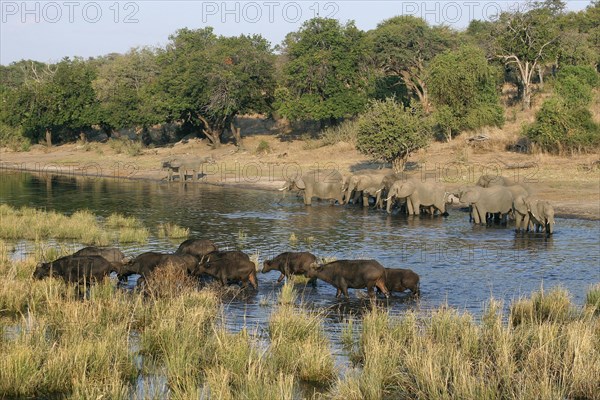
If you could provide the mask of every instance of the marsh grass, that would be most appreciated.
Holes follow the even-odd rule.
[[[159,238],[164,238],[177,239],[188,238],[190,232],[189,228],[185,228],[173,223],[168,222],[166,223],[160,223],[157,228],[157,233]]]
[[[293,375],[302,381],[317,382],[326,384],[332,381],[337,374],[328,339],[323,331],[323,314],[313,313],[293,306],[293,301],[297,296],[292,283],[286,283],[280,295],[279,305],[270,317],[268,330],[271,343],[269,350],[269,362],[274,370]],[[284,289],[286,293],[286,299],[280,298],[284,295]]]
[[[600,283],[592,285],[589,289],[586,295],[585,305],[591,309],[593,313],[600,314]]]
[[[23,239],[36,240],[51,238],[62,240],[73,239],[85,244],[104,245],[109,244],[109,236],[101,227],[93,214],[85,210],[78,211],[69,216],[51,211],[46,211],[25,207],[18,209],[3,205],[0,211],[2,218],[2,224],[0,224],[0,238],[11,240]]]
[[[358,399],[403,398],[427,398],[454,399],[477,398],[500,399],[535,398],[600,399],[600,341],[598,337],[600,319],[591,312],[576,309],[565,290],[558,288],[545,292],[541,290],[532,294],[531,298],[517,300],[510,308],[509,316],[504,315],[502,304],[491,299],[480,321],[475,321],[471,315],[446,307],[441,307],[422,317],[410,312],[398,319],[376,308],[364,315],[360,338],[355,341],[357,368],[343,379],[338,380],[331,393],[331,398]]]
[[[141,243],[139,244],[147,243],[150,236],[150,233],[148,229],[144,227],[136,228],[125,227],[120,229],[115,235],[115,238],[121,243]]]
[[[134,217],[128,217],[118,213],[111,213],[106,219],[105,223],[108,228],[138,228],[143,226],[140,220]]]
[[[278,303],[284,305],[293,305],[297,301],[298,295],[294,287],[294,282],[291,280],[287,280],[282,287],[278,297]]]

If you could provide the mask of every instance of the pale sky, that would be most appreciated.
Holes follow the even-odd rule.
[[[0,64],[5,65],[23,59],[31,59],[45,62],[55,62],[67,56],[94,57],[114,52],[123,53],[133,47],[144,46],[164,46],[168,41],[168,36],[181,28],[195,29],[212,26],[217,34],[228,36],[257,33],[265,37],[274,45],[281,43],[287,33],[297,30],[303,22],[317,15],[335,18],[343,22],[354,20],[360,29],[367,30],[374,28],[379,22],[397,15],[412,15],[424,18],[432,24],[446,24],[458,28],[465,28],[471,19],[490,19],[501,10],[517,7],[524,2],[502,0],[490,1],[433,1],[429,0],[401,1],[316,1],[288,0],[242,1],[155,1],[148,0],[124,1],[109,0],[83,1],[76,0],[39,1],[0,0]],[[585,8],[591,1],[567,1],[568,10],[580,10]]]

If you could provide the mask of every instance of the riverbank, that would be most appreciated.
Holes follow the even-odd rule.
[[[244,151],[231,144],[225,144],[213,150],[205,140],[193,139],[168,146],[138,149],[131,152],[108,143],[75,143],[47,148],[36,144],[29,152],[13,152],[6,149],[0,149],[0,171],[27,171],[49,176],[58,174],[125,179],[165,180],[166,172],[161,169],[161,161],[169,156],[190,157],[212,156],[217,163],[205,165],[201,182],[216,185],[273,190],[281,187],[286,177],[315,168],[335,168],[346,174],[354,173],[366,169],[382,168],[380,164],[374,163],[356,150],[351,143],[342,142],[321,147],[318,141],[276,137],[272,135],[255,135],[244,138]],[[531,155],[501,150],[507,139],[501,137],[482,144],[470,144],[462,137],[450,143],[436,143],[414,154],[409,161],[408,168],[415,175],[444,183],[450,189],[475,183],[481,174],[499,174],[527,184],[540,196],[553,202],[558,217],[600,220],[600,168],[596,163],[599,154],[560,157],[541,154]]]

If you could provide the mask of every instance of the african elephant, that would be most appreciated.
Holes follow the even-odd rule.
[[[326,200],[337,200],[339,204],[343,204],[343,191],[342,189],[344,178],[338,170],[328,169],[317,169],[309,172],[301,177],[290,180],[286,182],[285,186],[279,189],[280,191],[287,190],[299,190],[303,192],[304,205],[311,205],[312,198],[315,197]]]
[[[477,186],[486,187],[484,188],[495,186],[511,186],[517,184],[511,179],[503,176],[495,175],[482,175],[477,182]]]
[[[515,218],[516,224],[516,230],[518,233],[522,229],[529,232],[530,220],[526,196],[517,196],[513,202],[513,214]]]
[[[487,213],[499,213],[504,216],[511,211],[513,206],[513,196],[510,190],[503,186],[494,186],[487,188],[479,187],[475,186],[466,188],[461,191],[459,198],[462,203],[466,203],[472,206],[472,211],[474,223],[487,223]]]
[[[420,214],[420,206],[428,207],[432,206],[436,209],[443,215],[447,215],[445,199],[446,195],[445,188],[441,185],[431,182],[423,182],[415,179],[413,180],[397,180],[391,187],[388,194],[388,213],[390,213],[389,206],[394,198],[406,198],[407,202],[408,215],[416,215]]]
[[[548,201],[530,197],[525,200],[526,202],[531,222],[535,225],[536,232],[540,230],[545,231],[547,236],[553,235],[555,221],[554,220],[554,207]]]
[[[198,173],[202,171],[203,164],[211,163],[215,163],[215,160],[210,156],[207,157],[200,157],[192,159],[187,159],[175,157],[168,158],[162,162],[162,169],[166,169],[168,174],[167,178],[168,182],[173,180],[173,172],[178,172],[180,182],[184,182],[186,175],[190,175],[189,173],[191,170],[192,180],[198,180]]]
[[[379,187],[377,191],[376,202],[376,208],[383,208],[383,202],[387,196],[390,189],[394,182],[403,179],[407,178],[402,174],[392,173],[384,176]],[[391,205],[386,207],[389,213],[391,209]]]
[[[343,190],[344,190],[344,203],[347,204],[354,193],[353,203],[355,204],[362,193],[362,199],[363,207],[368,207],[369,203],[369,196],[376,196],[384,176],[376,172],[364,172],[350,176],[345,182]]]

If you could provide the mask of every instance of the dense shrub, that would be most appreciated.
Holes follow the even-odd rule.
[[[431,126],[429,121],[418,106],[406,107],[391,97],[383,101],[373,101],[367,111],[359,117],[358,126],[357,149],[363,153],[371,156],[376,159],[390,162],[394,165],[394,169],[398,171],[402,170],[407,159],[411,153],[427,145],[431,137]]]

